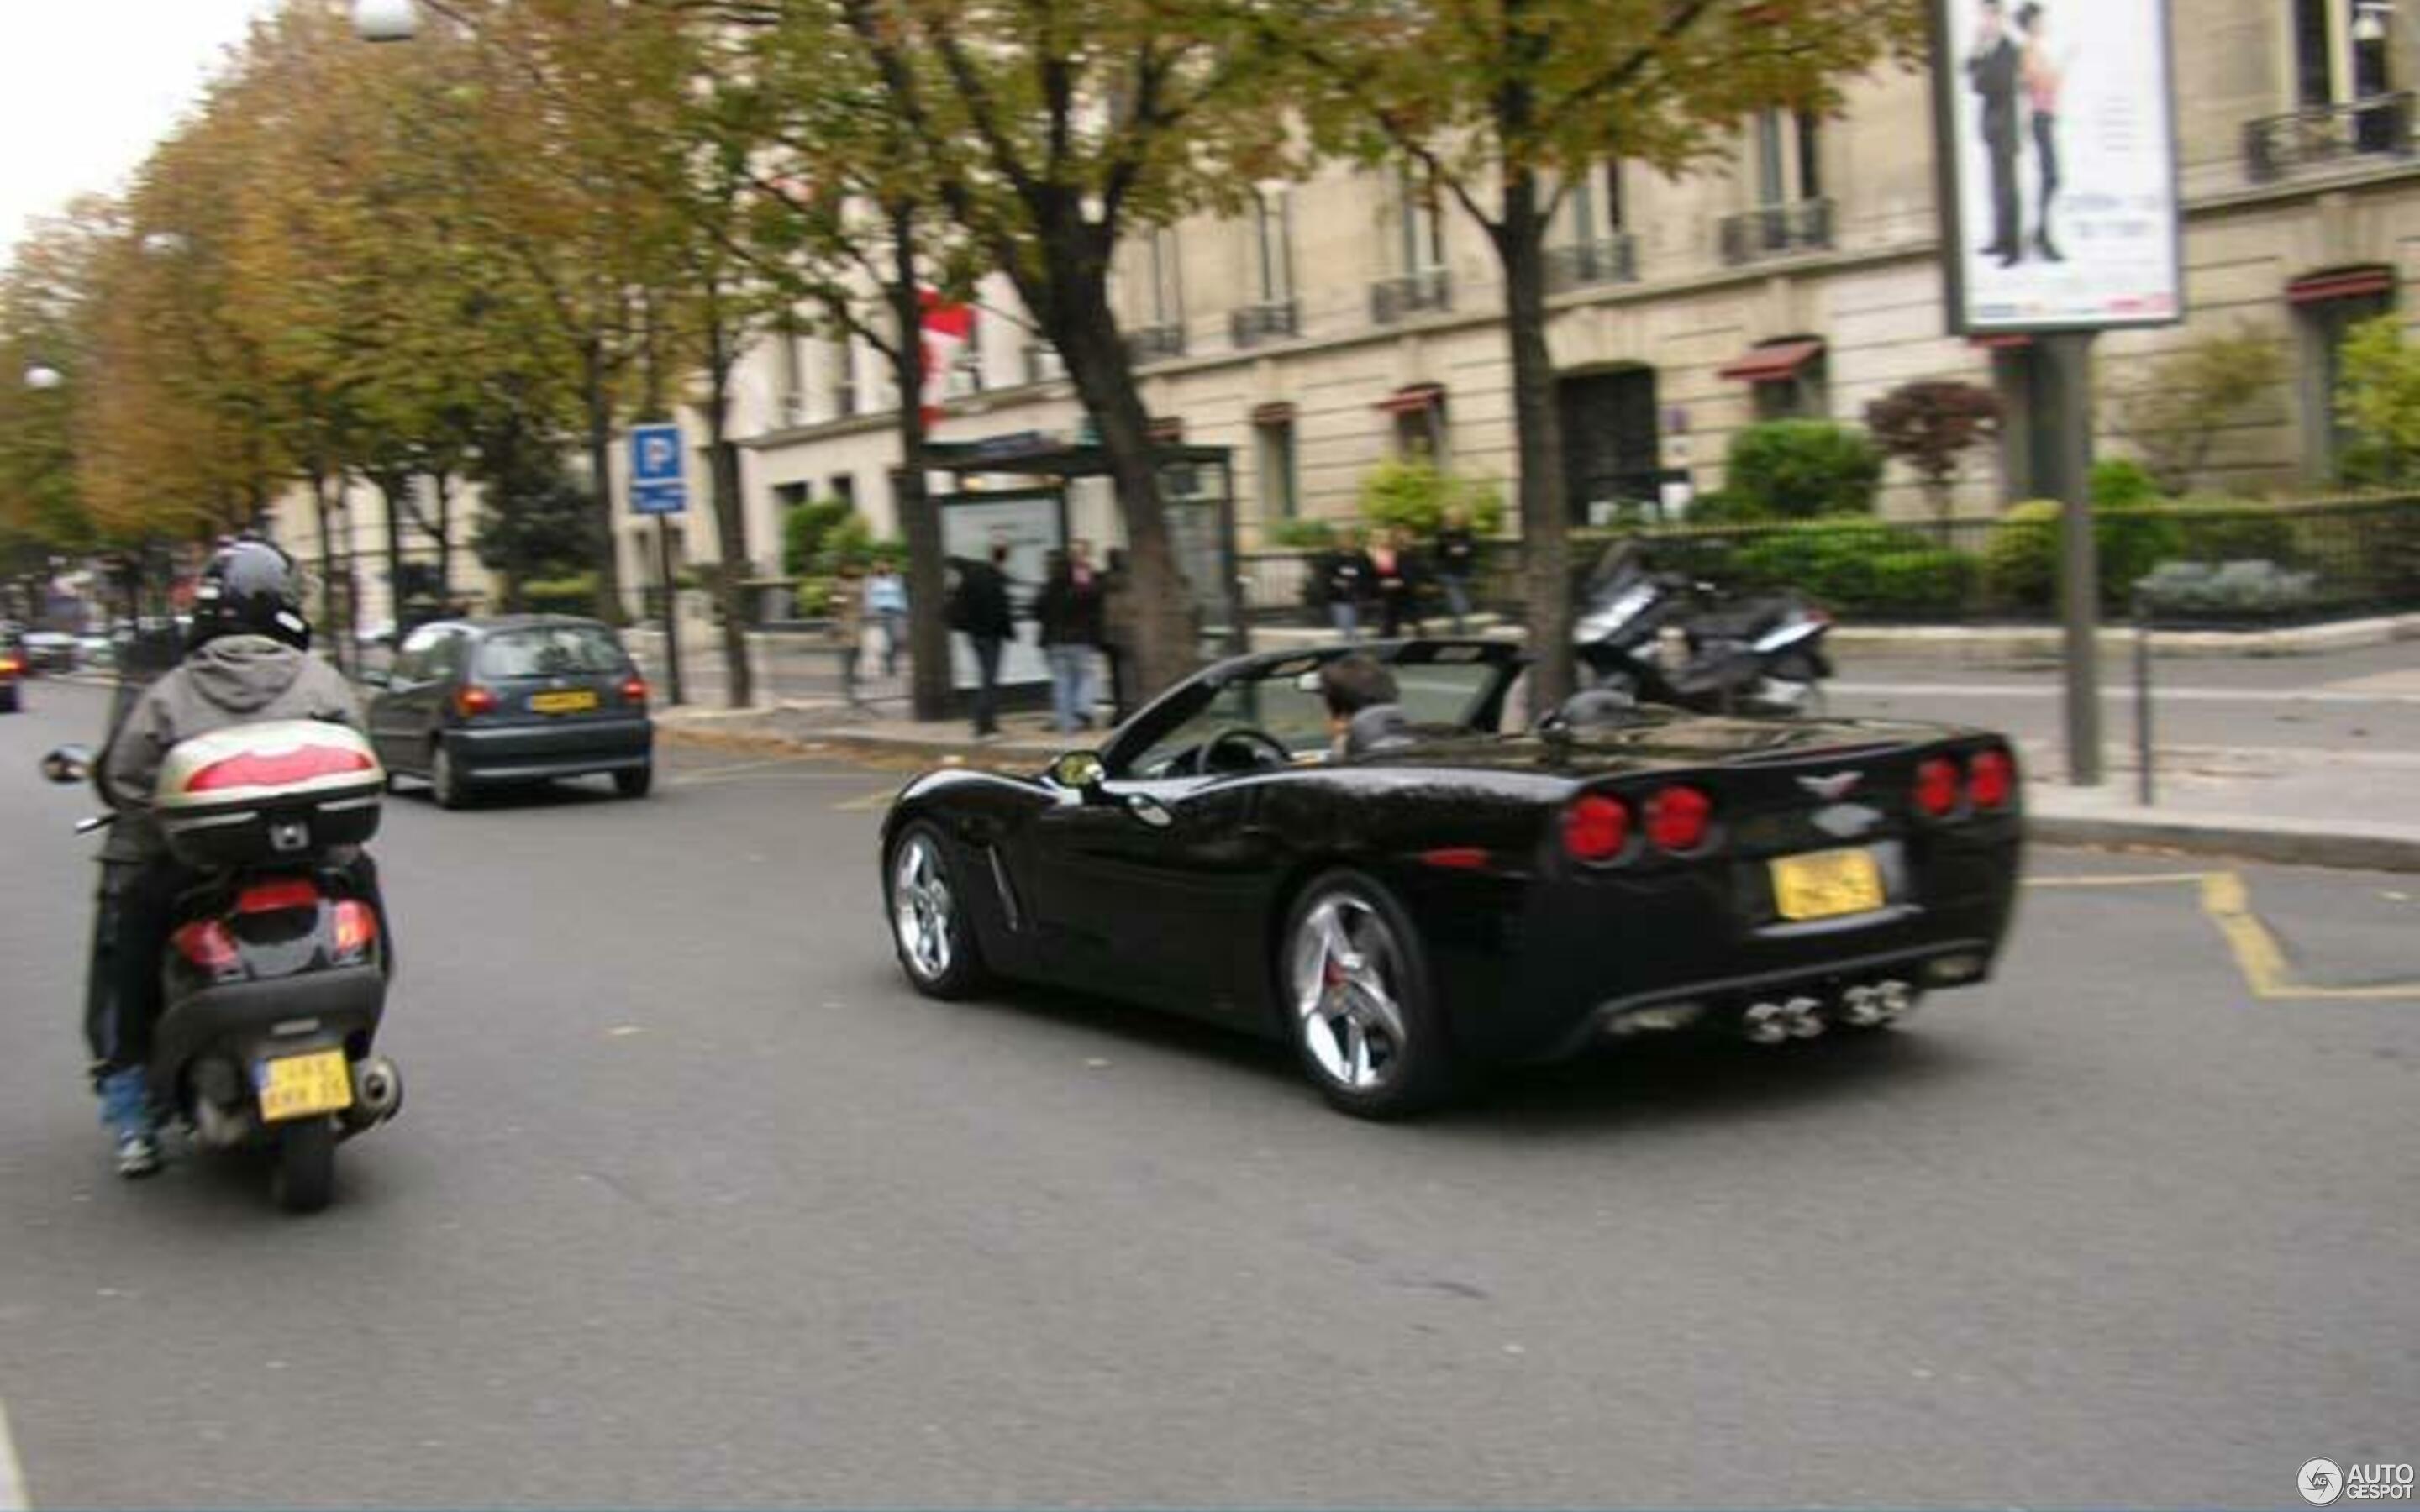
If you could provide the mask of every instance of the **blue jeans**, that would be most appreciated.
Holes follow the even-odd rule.
[[[1358,642],[1358,606],[1350,600],[1331,601],[1329,607],[1331,621],[1338,633],[1348,642]]]
[[[906,640],[906,615],[902,610],[876,610],[872,617],[880,629],[883,637],[883,675],[887,678],[895,676],[898,660]]]
[[[1093,647],[1079,643],[1058,643],[1046,648],[1053,687],[1054,728],[1063,733],[1078,729],[1079,722],[1089,720],[1093,698]]]
[[[1440,580],[1448,600],[1455,634],[1460,635],[1465,631],[1465,621],[1471,611],[1468,579],[1456,575],[1441,575]]]

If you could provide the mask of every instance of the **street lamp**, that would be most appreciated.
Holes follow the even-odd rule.
[[[417,35],[419,20],[415,0],[354,0],[353,20],[357,36],[368,42],[409,41]]]
[[[36,363],[25,369],[22,378],[26,388],[39,392],[54,391],[65,383],[65,377],[59,370],[46,363]]]
[[[2373,44],[2387,40],[2389,22],[2396,8],[2390,0],[2357,0],[2356,14],[2352,28],[2352,38],[2357,43]]]

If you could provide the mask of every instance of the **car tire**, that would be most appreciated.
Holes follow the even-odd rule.
[[[1450,1097],[1458,1079],[1454,1055],[1417,929],[1385,885],[1358,871],[1340,870],[1321,875],[1303,890],[1289,912],[1274,964],[1278,998],[1286,1034],[1309,1080],[1334,1109],[1356,1117],[1382,1119],[1407,1117],[1436,1106]]]
[[[616,792],[623,797],[634,799],[646,797],[652,787],[652,764],[638,768],[616,771],[612,774]]]
[[[938,826],[923,820],[908,825],[892,843],[884,863],[885,903],[895,951],[911,986],[923,995],[945,1000],[962,999],[979,991],[989,980],[966,904],[968,894],[951,862],[948,843]]]
[[[277,1131],[271,1180],[272,1201],[282,1210],[295,1214],[316,1212],[327,1207],[334,1195],[336,1132],[334,1119],[322,1117],[290,1122]]]
[[[441,740],[436,743],[430,767],[429,782],[434,800],[442,810],[455,810],[466,807],[470,798],[469,788],[446,745]]]

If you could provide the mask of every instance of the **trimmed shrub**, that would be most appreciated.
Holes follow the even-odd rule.
[[[1318,517],[1297,517],[1278,521],[1267,528],[1267,536],[1273,547],[1295,550],[1326,550],[1334,544],[1336,535],[1335,523],[1328,519]]]
[[[1920,532],[1869,521],[1818,522],[1742,535],[1730,556],[1727,586],[1752,589],[1795,588],[1834,609],[1869,609],[1900,612],[1962,604],[1972,575],[1958,553],[1942,549]]]
[[[783,516],[783,571],[795,577],[814,570],[816,559],[823,548],[826,537],[854,515],[849,504],[826,499],[793,506]]]
[[[2149,471],[2137,462],[2127,458],[2109,458],[2094,463],[2088,481],[2089,497],[2096,509],[2139,507],[2155,503],[2163,498],[2163,492]]]
[[[1829,515],[1870,513],[1884,470],[1884,456],[1864,431],[1828,422],[1792,420],[1761,423],[1745,427],[1733,434],[1727,455],[1726,489],[1760,518],[1796,519]]]
[[[2299,561],[2297,532],[2292,518],[2275,509],[2221,496],[2181,500],[2169,510],[2183,533],[2182,556],[2211,561],[2268,560],[2286,565]]]
[[[2055,606],[2057,594],[2061,505],[2052,501],[2032,501],[2010,507],[1992,533],[1983,551],[1983,581],[1991,598],[1998,603],[2040,609]],[[2115,507],[2095,510],[2095,533],[2101,597],[2106,609],[2127,605],[2133,583],[2163,562],[2182,556],[2186,532],[2171,510]]]
[[[1438,468],[1423,457],[1385,461],[1362,477],[1359,501],[1360,513],[1371,527],[1379,530],[1402,530],[1418,539],[1432,539],[1442,526],[1448,510],[1459,507],[1466,512],[1471,529],[1481,536],[1495,534],[1501,527],[1506,507],[1500,487],[1491,481],[1473,479]]]
[[[560,578],[532,580],[520,585],[519,599],[528,612],[588,616],[596,610],[596,578],[592,572]]]

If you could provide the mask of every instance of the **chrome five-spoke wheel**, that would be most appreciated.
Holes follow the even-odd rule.
[[[1435,1100],[1443,1088],[1449,1053],[1434,1025],[1420,955],[1401,912],[1374,883],[1354,874],[1340,874],[1314,885],[1295,907],[1283,965],[1292,1036],[1307,1072],[1331,1103],[1347,1112],[1380,1117],[1411,1111]]]
[[[913,986],[936,996],[958,996],[974,987],[981,973],[960,896],[954,883],[939,833],[928,824],[910,825],[893,847],[890,876],[890,910],[899,958]]]

